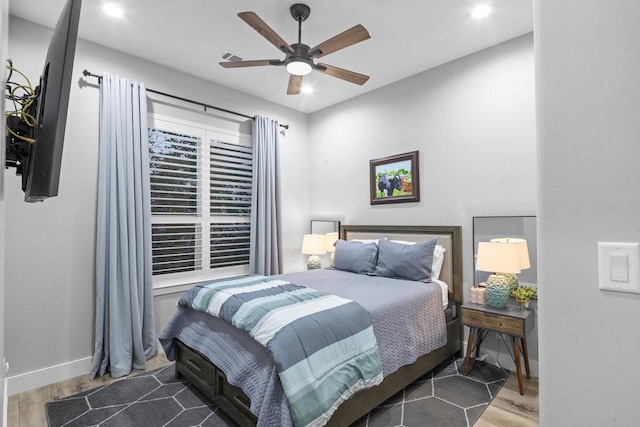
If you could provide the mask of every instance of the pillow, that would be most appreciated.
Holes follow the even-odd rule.
[[[417,281],[431,282],[433,255],[437,239],[432,240],[411,245],[394,242],[381,239],[378,244],[378,258],[375,270],[375,274],[380,276],[407,279]]]
[[[433,255],[432,274],[432,279],[438,280],[439,279],[444,260],[444,256],[446,249],[440,245],[436,245]]]
[[[380,239],[352,239],[349,241],[353,242],[368,243],[373,243],[377,244],[379,240]]]
[[[446,250],[445,248],[437,244],[433,253],[433,260],[431,278],[435,280],[439,279],[444,259],[444,254]],[[391,240],[392,242],[409,245],[413,245],[417,242],[407,241]]]
[[[352,272],[360,274],[369,274],[374,272],[378,251],[378,246],[374,243],[366,243],[351,241],[337,240],[335,245],[336,249],[334,255],[334,268],[340,270]]]
[[[418,242],[413,241],[409,241],[395,240],[390,240],[391,242],[403,244],[408,245],[413,245],[417,243]]]

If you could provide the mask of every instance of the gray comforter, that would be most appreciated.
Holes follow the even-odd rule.
[[[436,284],[367,276],[335,270],[313,270],[303,272],[280,275],[284,280],[337,295],[357,302],[369,312],[381,357],[385,376],[394,372],[401,366],[413,363],[418,357],[446,344],[446,324],[442,303],[441,288]],[[292,426],[288,403],[277,374],[272,357],[266,349],[246,333],[210,315],[183,307],[179,307],[177,312],[159,337],[170,360],[175,358],[174,339],[178,339],[207,356],[216,365],[225,372],[230,383],[240,387],[251,398],[251,411],[258,416],[258,426]]]

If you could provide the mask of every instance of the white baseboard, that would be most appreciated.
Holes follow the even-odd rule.
[[[7,387],[5,396],[12,395],[58,382],[82,375],[87,375],[91,369],[92,356],[84,358],[25,373],[7,377],[6,379]]]
[[[516,372],[516,366],[510,354],[503,351],[499,353],[492,349],[488,349],[485,347],[481,347],[480,359],[492,364],[513,372]],[[530,358],[529,361],[531,376],[539,378],[538,361]],[[467,342],[464,342],[462,354],[463,356],[466,354]],[[523,361],[521,367],[522,367],[523,377],[526,375],[524,369],[525,369]]]

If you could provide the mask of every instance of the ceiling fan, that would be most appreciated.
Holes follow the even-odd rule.
[[[253,12],[242,12],[237,15],[287,56],[282,60],[275,59],[263,60],[252,60],[228,62],[219,62],[223,68],[234,68],[260,66],[285,66],[290,75],[287,91],[287,95],[295,95],[300,93],[303,77],[313,70],[354,83],[361,85],[368,80],[369,76],[358,73],[323,63],[315,63],[313,60],[327,55],[370,38],[368,31],[361,25],[357,25],[311,48],[301,42],[302,23],[309,17],[310,9],[308,5],[297,3],[290,7],[291,16],[298,22],[298,42],[290,45]]]

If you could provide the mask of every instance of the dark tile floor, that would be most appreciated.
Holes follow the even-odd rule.
[[[174,380],[174,364],[162,368],[112,383],[108,385],[53,402],[47,403],[47,415],[50,427],[74,427],[99,425],[109,427],[165,426],[169,427],[196,426],[232,426],[236,425],[205,396],[185,380]]]
[[[188,425],[211,426],[234,426],[234,423],[192,385],[185,381],[173,379],[173,364],[163,368],[119,381],[76,395],[47,404],[47,415],[50,427],[99,425],[104,426],[183,426]],[[503,385],[508,375],[504,370],[483,362],[475,361],[468,376],[462,376],[462,359],[452,360],[426,374],[355,423],[354,427],[390,427],[395,426],[412,427],[435,426],[461,427],[470,426],[477,420]]]
[[[476,361],[472,366],[468,376],[462,376],[462,358],[441,365],[410,385],[355,423],[355,427],[389,427],[393,426],[416,427],[432,426],[463,427],[472,426],[488,406],[504,384],[508,375],[506,371],[484,362]]]

